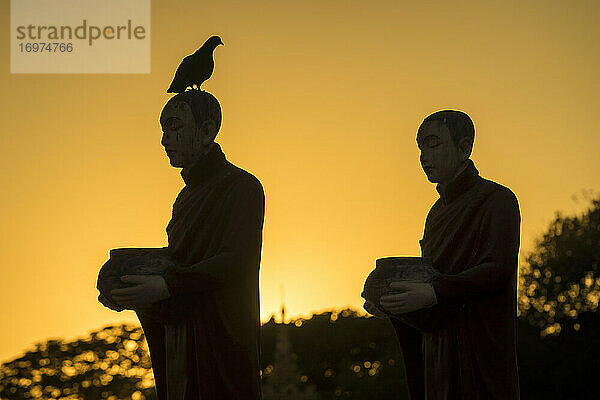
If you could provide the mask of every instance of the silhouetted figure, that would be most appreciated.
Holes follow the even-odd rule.
[[[436,184],[440,196],[427,215],[423,237],[420,243],[423,257],[431,257],[434,268],[440,272],[430,283],[416,282],[400,282],[390,284],[398,293],[381,297],[381,306],[389,313],[402,348],[411,399],[443,400],[474,399],[495,399],[510,400],[520,398],[516,354],[516,279],[520,234],[520,213],[517,199],[510,189],[481,177],[470,158],[474,137],[474,126],[467,114],[457,111],[447,110],[434,113],[425,119],[418,130],[417,141],[421,153],[420,162],[429,181]],[[365,309],[375,311],[372,304],[366,303]]]
[[[159,400],[182,400],[257,400],[261,398],[259,359],[260,333],[259,304],[259,276],[264,210],[264,195],[261,183],[254,176],[230,163],[215,140],[221,121],[220,103],[210,94],[199,90],[189,90],[172,97],[164,107],[160,119],[163,132],[162,143],[173,167],[182,168],[181,174],[185,184],[174,203],[172,217],[167,227],[168,247],[164,250],[176,264],[168,267],[163,275],[131,275],[123,280],[138,286],[111,291],[113,299],[127,308],[136,310],[148,342]]]
[[[212,75],[214,67],[213,52],[218,45],[223,45],[222,39],[218,36],[212,36],[194,53],[185,57],[181,62],[177,69],[173,80],[166,93],[180,93],[185,91],[187,87],[193,87],[195,85],[200,89],[201,84]]]

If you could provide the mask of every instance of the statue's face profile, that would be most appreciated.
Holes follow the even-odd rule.
[[[160,122],[163,133],[161,143],[165,148],[168,157],[172,166],[180,168],[188,167],[198,158],[201,153],[201,145],[197,127],[194,115],[188,103],[174,100],[176,101],[169,101],[165,106],[160,117]]]
[[[420,153],[420,163],[429,181],[433,183],[447,184],[455,177],[456,173],[465,159],[458,146],[454,142],[448,129],[444,124],[439,121],[432,121],[425,123],[421,126],[417,135],[417,142]]]

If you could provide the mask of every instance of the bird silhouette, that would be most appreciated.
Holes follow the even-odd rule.
[[[214,67],[213,53],[215,48],[219,45],[223,45],[222,39],[218,36],[212,36],[194,53],[185,57],[177,68],[173,81],[167,91],[167,93],[180,93],[185,91],[188,87],[200,89],[200,85],[212,75]]]

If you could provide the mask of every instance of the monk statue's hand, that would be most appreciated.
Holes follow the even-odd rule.
[[[387,318],[387,315],[378,309],[375,304],[367,300],[364,304],[363,307],[368,313],[376,317],[381,318]]]
[[[434,289],[432,284],[415,281],[403,281],[399,282],[391,282],[390,289],[400,292],[382,296],[380,301],[383,308],[392,314],[403,314],[408,313],[436,305],[437,301]]]
[[[121,277],[121,281],[127,283],[134,284],[134,286],[120,289],[112,289],[111,294],[112,298],[119,304],[129,309],[144,309],[153,303],[163,300],[171,296],[164,278],[160,275],[128,275]]]

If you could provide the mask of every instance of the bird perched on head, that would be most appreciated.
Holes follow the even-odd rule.
[[[198,90],[201,84],[211,76],[214,68],[213,51],[219,45],[223,45],[222,39],[218,36],[212,36],[194,53],[185,57],[178,67],[173,80],[166,93],[180,93],[185,91],[188,86],[194,89],[194,84]]]

